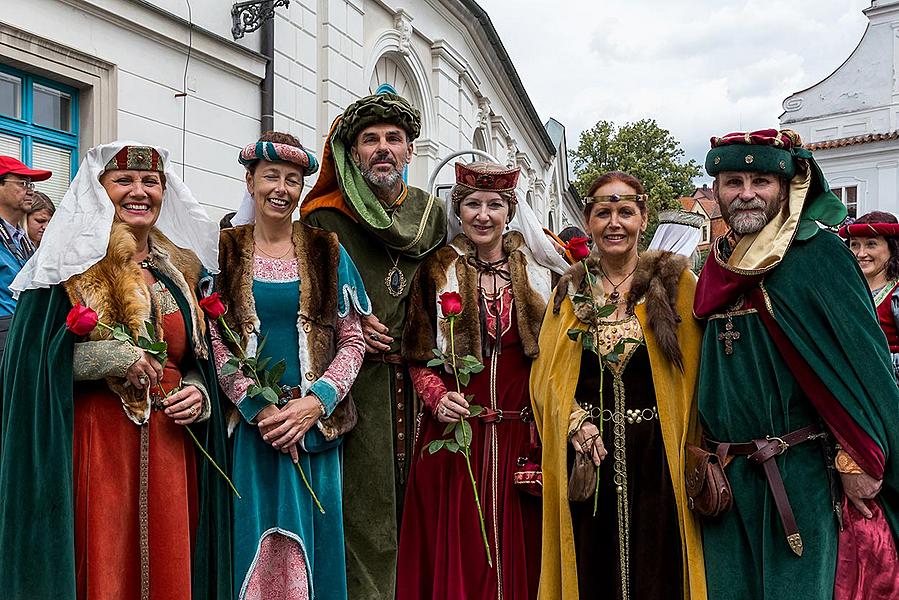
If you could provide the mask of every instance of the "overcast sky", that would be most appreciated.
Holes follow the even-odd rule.
[[[688,158],[703,162],[710,136],[737,131],[777,127],[784,98],[818,82],[838,67],[856,47],[868,22],[861,10],[871,5],[871,0],[586,0],[478,0],[490,16],[542,120],[554,117],[565,125],[569,149],[576,148],[580,132],[605,118],[618,124],[651,117],[680,140]]]

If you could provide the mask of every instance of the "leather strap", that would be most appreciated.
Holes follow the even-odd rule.
[[[404,369],[402,365],[402,359],[400,356],[400,363],[389,363],[398,365],[392,370],[394,379],[393,383],[395,391],[395,405],[394,409],[395,421],[395,458],[401,485],[405,483],[406,441],[406,432],[405,421],[406,409]],[[396,356],[400,355],[384,355],[385,357]],[[386,360],[383,362],[391,362]]]
[[[780,450],[777,454],[768,454],[767,450],[772,444],[772,440],[757,439],[753,441],[758,449],[756,453],[750,455],[749,460],[762,466],[770,489],[790,548],[798,556],[802,556],[803,550],[803,544],[791,505],[783,483],[781,472],[776,462],[770,459],[784,451]],[[769,457],[759,462],[752,459],[762,453]]]
[[[523,422],[527,423],[533,421],[533,415],[529,406],[519,411],[505,410],[495,410],[490,408],[486,408],[476,417],[485,423],[499,423],[506,420]]]
[[[749,461],[756,465],[761,465],[773,497],[790,548],[799,557],[803,552],[803,544],[796,520],[784,486],[780,470],[774,458],[782,454],[789,448],[811,440],[818,439],[826,435],[818,425],[810,425],[779,437],[769,436],[749,442],[739,443],[718,442],[706,439],[707,444],[715,448],[715,453],[723,463],[726,456],[746,456]]]
[[[364,356],[364,360],[371,362],[378,362],[396,365],[402,365],[406,362],[401,354],[388,354],[378,352],[380,353],[366,353]]]

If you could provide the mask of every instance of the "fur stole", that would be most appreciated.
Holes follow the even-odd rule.
[[[458,291],[463,299],[463,311],[455,322],[454,329],[456,354],[460,356],[471,354],[483,363],[477,270],[468,260],[476,255],[476,248],[468,238],[460,234],[453,241],[430,256],[417,271],[410,290],[409,310],[403,336],[403,354],[410,361],[425,362],[435,357],[432,351],[435,347],[449,353],[449,328],[439,308],[439,295],[448,291]],[[515,311],[523,352],[533,359],[538,353],[539,332],[552,284],[551,272],[537,263],[517,230],[503,235],[503,248],[509,259],[508,267],[510,272]]]
[[[679,368],[683,369],[683,357],[677,334],[677,327],[681,320],[676,308],[679,283],[683,271],[688,269],[689,262],[686,257],[666,251],[659,250],[646,252],[641,255],[626,299],[628,313],[632,313],[635,305],[644,299],[646,303],[648,325],[652,330],[665,357]],[[585,276],[583,263],[578,262],[560,279],[554,300],[553,313],[558,315],[562,300],[566,295],[573,297],[584,286]],[[595,251],[586,261],[592,273],[596,274],[600,273],[599,256]],[[591,315],[575,304],[575,313],[579,319],[586,322],[590,320]]]
[[[340,260],[340,248],[336,234],[311,227],[297,220],[293,225],[292,239],[297,257],[300,297],[297,313],[297,329],[300,365],[304,372],[299,383],[302,393],[306,394],[313,383],[325,373],[336,355],[336,330],[338,314],[338,271]],[[232,330],[240,333],[243,350],[250,356],[255,356],[259,343],[260,324],[253,294],[253,267],[254,225],[250,224],[222,230],[219,251],[221,272],[216,278],[215,286],[227,308],[224,318]],[[326,439],[332,440],[350,430],[358,418],[351,397],[347,398],[340,402],[329,417],[318,421],[317,425]]]
[[[133,259],[136,249],[136,239],[125,224],[113,223],[106,256],[84,272],[62,283],[72,304],[79,303],[94,310],[100,321],[108,325],[123,324],[133,336],[146,335],[145,322],[153,322],[157,339],[163,339],[162,318],[159,305],[145,281],[140,267]],[[189,333],[197,356],[204,359],[209,355],[205,341],[205,320],[201,317],[196,294],[202,271],[202,265],[194,253],[176,246],[155,228],[150,232],[148,260],[157,272],[174,282],[178,292],[190,302],[192,329]],[[127,415],[134,423],[142,425],[149,419],[150,409],[148,390],[139,390],[125,385],[126,379],[110,377],[105,380],[112,391],[120,397]],[[96,327],[87,338],[92,341],[112,339],[111,333],[106,328]]]

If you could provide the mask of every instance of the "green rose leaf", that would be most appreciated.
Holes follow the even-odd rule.
[[[472,438],[472,432],[471,425],[466,421],[461,421],[460,426],[455,429],[454,434],[455,441],[463,448],[467,448],[470,446]]]
[[[457,453],[460,449],[459,445],[456,441],[452,440],[446,440],[445,443],[444,448],[449,451],[453,453]]]
[[[274,385],[278,385],[286,370],[286,362],[282,359],[277,362],[271,369],[269,372],[269,381]]]
[[[438,357],[430,360],[425,364],[429,367],[433,367],[440,366],[444,364],[444,362],[443,358]]]
[[[614,304],[607,304],[596,309],[596,314],[597,318],[604,318],[609,316],[613,314],[617,310],[618,306]]]
[[[433,441],[429,443],[427,447],[430,454],[433,455],[444,447],[447,440],[439,439]]]
[[[238,365],[230,360],[224,364],[219,372],[223,376],[229,376],[237,373],[238,369]]]
[[[154,325],[149,321],[145,321],[145,328],[149,337],[152,339],[156,339],[156,331]]]
[[[277,404],[279,400],[278,394],[270,387],[261,388],[261,394],[263,399],[271,404]]]
[[[262,391],[261,387],[255,384],[251,384],[248,388],[246,393],[248,398],[254,398],[259,395]]]
[[[443,432],[443,436],[449,435],[456,427],[458,423],[457,421],[454,421],[447,424]]]
[[[475,417],[483,413],[485,409],[484,408],[483,406],[477,405],[470,405],[469,408],[470,416]]]
[[[463,386],[467,386],[470,380],[470,375],[467,371],[459,370],[458,375],[459,382]]]

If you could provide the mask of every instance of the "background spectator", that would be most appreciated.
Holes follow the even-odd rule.
[[[25,230],[29,238],[35,247],[39,246],[44,232],[50,220],[55,212],[55,205],[47,195],[39,191],[34,191],[30,209],[28,211],[25,218]]]

